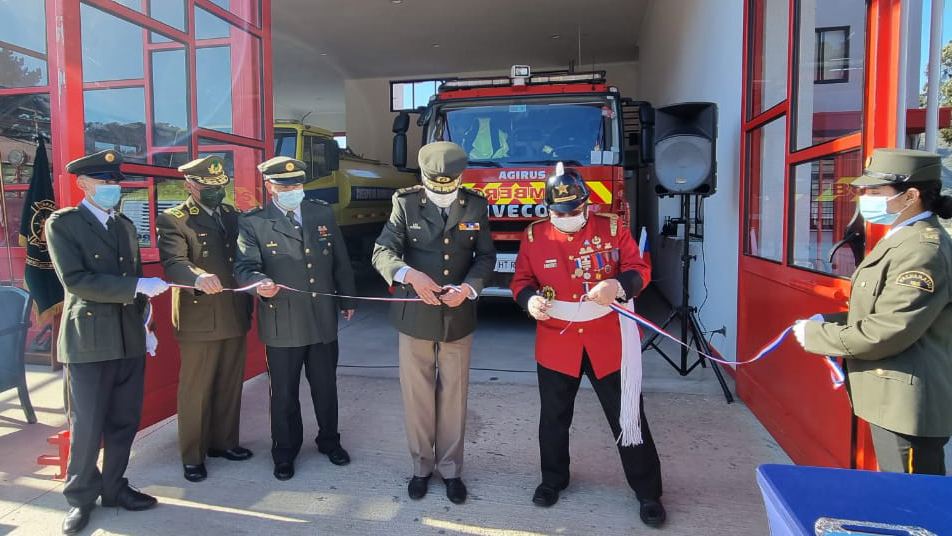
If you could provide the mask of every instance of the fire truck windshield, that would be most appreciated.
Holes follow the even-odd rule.
[[[559,160],[571,165],[614,164],[619,163],[618,128],[613,98],[587,97],[583,101],[576,97],[572,100],[560,98],[477,101],[446,102],[435,111],[428,139],[452,141],[459,144],[468,152],[471,166],[517,166],[552,165]]]

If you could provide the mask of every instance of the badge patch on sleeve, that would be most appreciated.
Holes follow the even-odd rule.
[[[896,281],[896,284],[914,288],[932,293],[935,289],[934,282],[931,276],[926,273],[919,271],[908,271],[899,275]]]

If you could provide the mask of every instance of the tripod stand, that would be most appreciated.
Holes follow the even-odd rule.
[[[690,254],[690,207],[692,195],[686,194],[681,197],[680,217],[670,221],[676,225],[684,225],[684,237],[681,258],[682,280],[682,297],[680,305],[673,305],[670,313],[660,327],[665,330],[675,319],[679,320],[681,331],[680,340],[706,354],[712,355],[712,351],[702,332],[697,315],[697,308],[689,305],[689,284],[690,262],[696,258]],[[688,361],[689,347],[680,346],[680,362],[676,363],[660,347],[656,341],[660,334],[654,333],[642,344],[642,353],[650,347],[655,350],[684,377],[699,365],[707,368],[707,359],[699,354],[695,362],[689,366]],[[712,368],[728,403],[733,402],[733,397],[718,366],[714,364]]]

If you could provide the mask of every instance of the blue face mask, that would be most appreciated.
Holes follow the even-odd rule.
[[[121,198],[121,186],[117,184],[96,184],[93,195],[91,197],[92,202],[104,210],[111,210],[117,206]]]
[[[274,191],[273,194],[279,205],[286,210],[296,210],[300,205],[305,197],[303,189],[294,189],[296,190],[284,191]]]
[[[859,199],[859,206],[861,214],[865,221],[873,224],[884,225],[892,225],[906,208],[897,213],[889,213],[887,210],[887,203],[902,194],[902,192],[891,197],[887,197],[866,195],[861,195]]]

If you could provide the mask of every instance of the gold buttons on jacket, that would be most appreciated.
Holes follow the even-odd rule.
[[[312,292],[312,298],[316,298],[317,297],[317,293],[316,292]]]
[[[269,308],[272,308],[273,310],[274,306],[273,304],[269,304]]]
[[[309,280],[310,281],[308,282],[313,284],[315,281],[315,279],[314,278],[310,278]]]
[[[323,249],[323,253],[324,255],[328,255],[329,254],[329,250],[325,249],[324,251]]]
[[[197,304],[199,303],[197,299],[195,299],[194,301],[193,299],[193,304]]]
[[[443,274],[448,276],[450,273],[451,272],[447,269],[446,268],[443,272]]]
[[[233,257],[229,257],[228,260],[229,262],[233,262]]]
[[[579,328],[578,331],[579,334],[581,334],[585,331],[584,330],[583,328]]]
[[[118,260],[121,262],[124,260],[124,257],[120,256]]]
[[[306,254],[310,254],[310,249],[308,248],[306,248],[305,251]]]
[[[449,260],[450,256],[449,254],[444,254],[444,260]]]
[[[573,242],[574,237],[570,235],[568,237],[567,235],[567,240],[571,242],[572,240]]]
[[[450,242],[450,238],[446,237],[448,238],[444,238],[444,244],[449,244]]]
[[[94,258],[97,259],[99,258],[99,254],[97,253],[98,254],[94,254]]]
[[[312,268],[313,264],[312,266],[312,263],[308,263],[307,266],[308,269]]]
[[[87,311],[87,316],[91,316],[94,314],[91,312]]]

